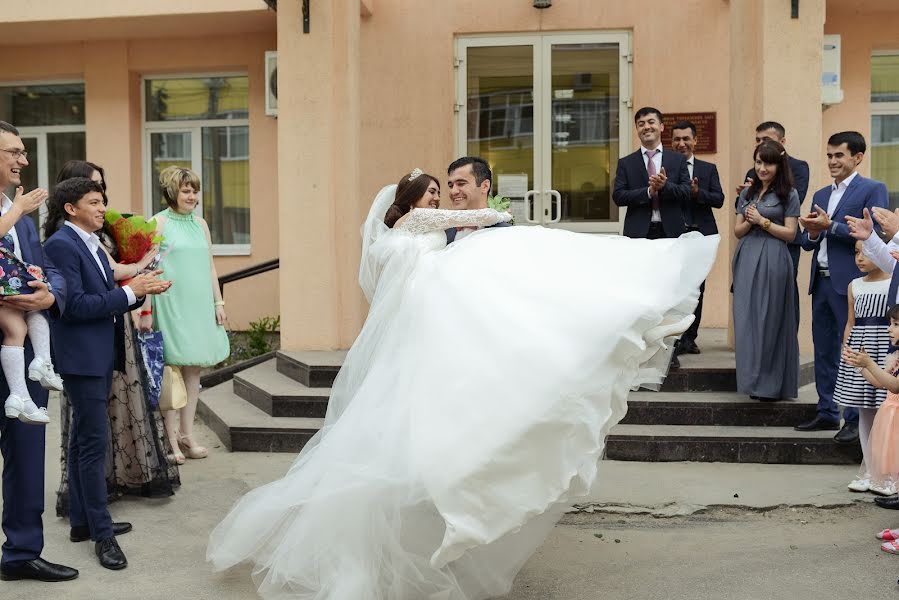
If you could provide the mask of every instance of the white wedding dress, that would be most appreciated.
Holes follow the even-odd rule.
[[[490,225],[499,219],[495,210],[451,211],[416,209],[393,231],[382,222],[397,186],[387,186],[378,196],[364,228],[360,282],[371,303],[370,313],[333,386],[324,428],[308,443],[284,477],[245,495],[211,534],[207,557],[218,570],[251,560],[262,597],[313,600],[475,600],[503,595],[510,589],[513,578],[571,503],[592,488],[608,430],[625,415],[628,391],[638,383],[659,383],[668,364],[663,339],[689,327],[701,284],[714,262],[719,237],[689,234],[677,239],[652,241],[583,234],[533,227],[508,227],[478,231],[447,247],[444,229],[454,225]],[[663,356],[660,369],[651,367],[653,357]]]

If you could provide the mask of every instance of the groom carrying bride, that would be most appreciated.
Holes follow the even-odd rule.
[[[488,208],[488,197],[491,189],[493,176],[489,164],[483,159],[479,157],[462,157],[451,163],[448,168],[448,186],[453,210],[472,210]],[[477,228],[454,228],[446,230],[448,244],[469,234]],[[509,222],[501,222],[489,227],[501,227],[512,226]]]

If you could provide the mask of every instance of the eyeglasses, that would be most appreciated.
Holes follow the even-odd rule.
[[[10,154],[16,159],[23,158],[27,158],[28,152],[23,149],[14,148],[16,149],[0,149],[1,150]]]

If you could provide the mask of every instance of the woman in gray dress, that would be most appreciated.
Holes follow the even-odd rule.
[[[735,233],[739,241],[733,259],[733,301],[737,384],[738,392],[747,394],[756,399],[768,401],[798,397],[799,356],[792,261],[786,244],[795,238],[800,207],[798,194],[794,188],[787,155],[782,145],[775,141],[765,141],[755,149],[754,158],[756,176],[751,187],[743,190],[738,200]]]

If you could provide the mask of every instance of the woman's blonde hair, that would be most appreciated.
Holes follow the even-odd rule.
[[[177,201],[178,193],[181,187],[186,184],[191,186],[196,192],[200,192],[200,180],[197,174],[189,169],[176,166],[169,166],[162,171],[159,176],[159,183],[162,196],[168,205],[173,209],[177,208]]]

